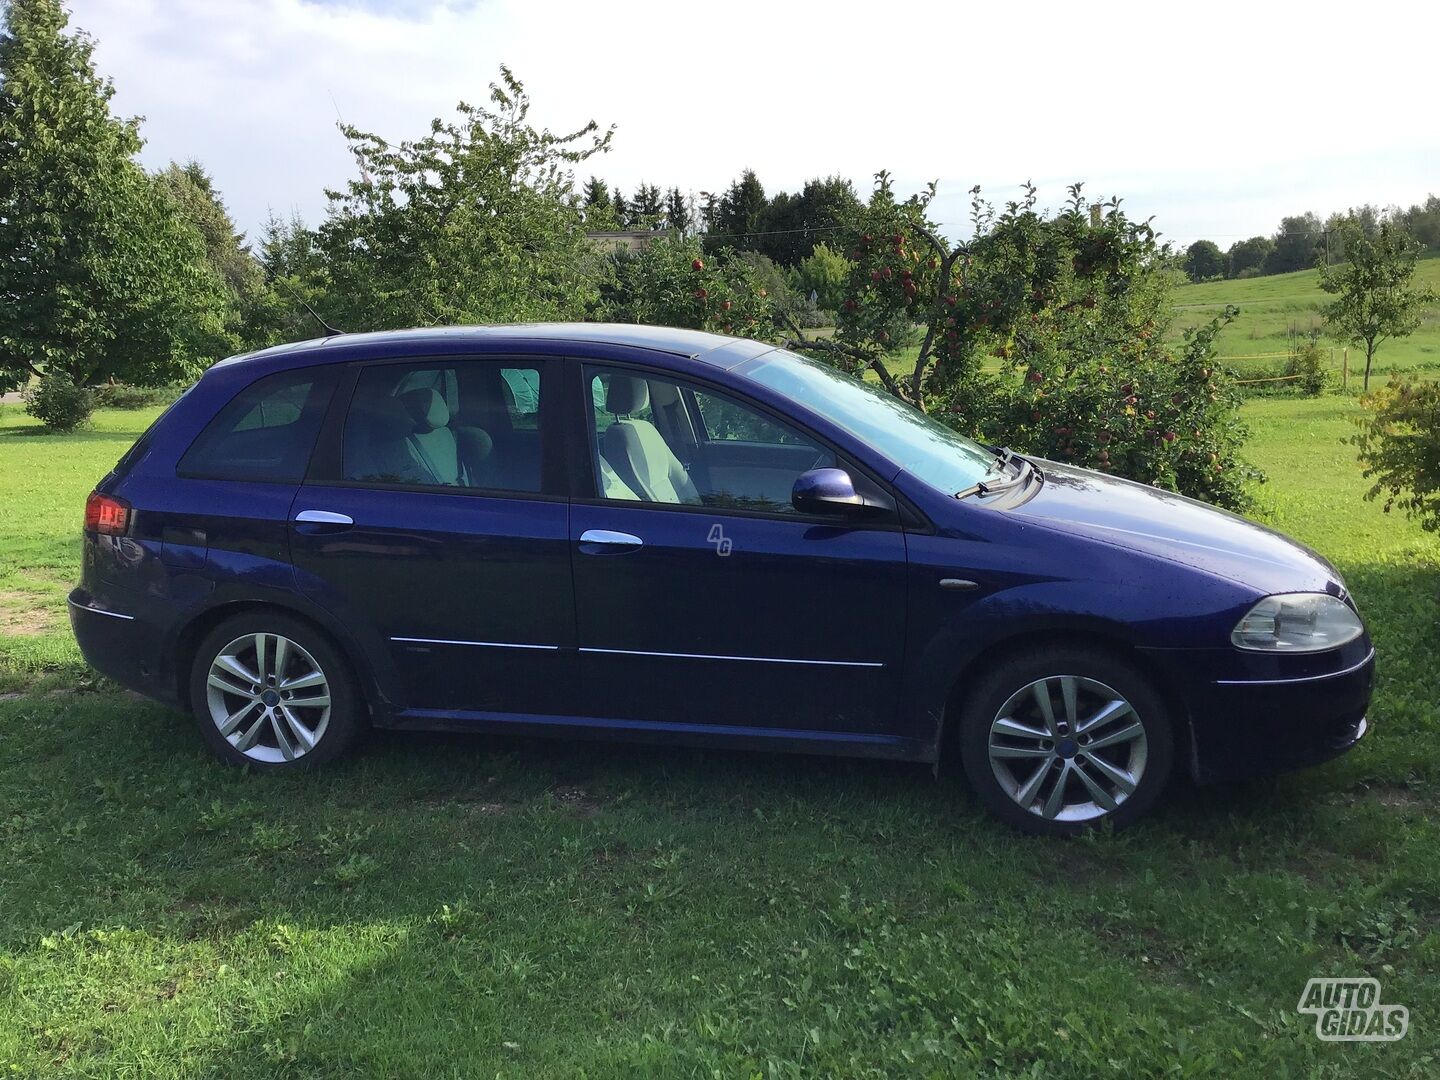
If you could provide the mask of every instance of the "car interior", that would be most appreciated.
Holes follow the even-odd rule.
[[[344,437],[343,476],[350,480],[430,486],[454,486],[528,492],[541,491],[541,447],[538,402],[539,373],[536,369],[470,364],[447,368],[375,367],[363,372],[351,403]]]
[[[794,429],[736,401],[666,379],[624,371],[589,368],[589,376],[594,417],[594,456],[599,487],[605,497],[657,503],[790,512],[794,481],[806,470],[835,464],[835,455]]]
[[[635,371],[587,367],[593,410],[593,456],[598,490],[602,498],[623,501],[791,512],[791,491],[798,476],[806,470],[835,464],[834,454],[785,424],[735,400],[664,378]],[[539,369],[472,363],[447,366],[376,366],[363,371],[352,398],[343,441],[343,476],[352,481],[526,492],[541,491],[540,373]]]

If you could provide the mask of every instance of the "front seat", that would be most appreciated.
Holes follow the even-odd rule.
[[[701,498],[687,471],[651,422],[634,418],[633,414],[643,411],[649,403],[648,384],[643,378],[614,374],[609,379],[604,409],[616,416],[615,422],[603,433],[601,453],[624,485],[646,500],[659,503],[701,503]]]

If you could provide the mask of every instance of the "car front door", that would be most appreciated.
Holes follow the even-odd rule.
[[[402,709],[420,713],[562,714],[571,710],[576,679],[575,634],[562,440],[552,419],[559,369],[551,360],[447,359],[375,363],[356,367],[321,440],[324,449],[291,507],[291,552],[302,590],[351,626],[365,629],[398,671]]]
[[[906,543],[897,518],[856,522],[802,516],[789,503],[794,479],[811,467],[840,464],[851,469],[861,483],[879,486],[809,433],[730,392],[647,368],[580,364],[581,423],[592,469],[572,507],[570,530],[584,711],[594,716],[689,728],[791,731],[802,739],[892,740],[905,642]]]

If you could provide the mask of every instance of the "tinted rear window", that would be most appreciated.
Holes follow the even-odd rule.
[[[118,473],[128,470],[140,460],[148,450],[151,443],[162,422],[193,389],[193,385],[184,390],[175,400],[165,407],[139,438],[126,451],[117,462],[113,471]]]
[[[337,378],[335,368],[324,366],[277,373],[254,382],[224,407],[197,438],[181,460],[177,471],[181,476],[246,481],[297,482],[305,473]]]

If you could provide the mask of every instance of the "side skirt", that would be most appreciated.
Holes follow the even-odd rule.
[[[789,752],[926,762],[934,760],[934,745],[922,740],[875,734],[703,724],[638,722],[606,718],[412,709],[395,713],[388,723],[378,725],[395,730],[409,730],[489,733],[696,746],[711,748]]]

